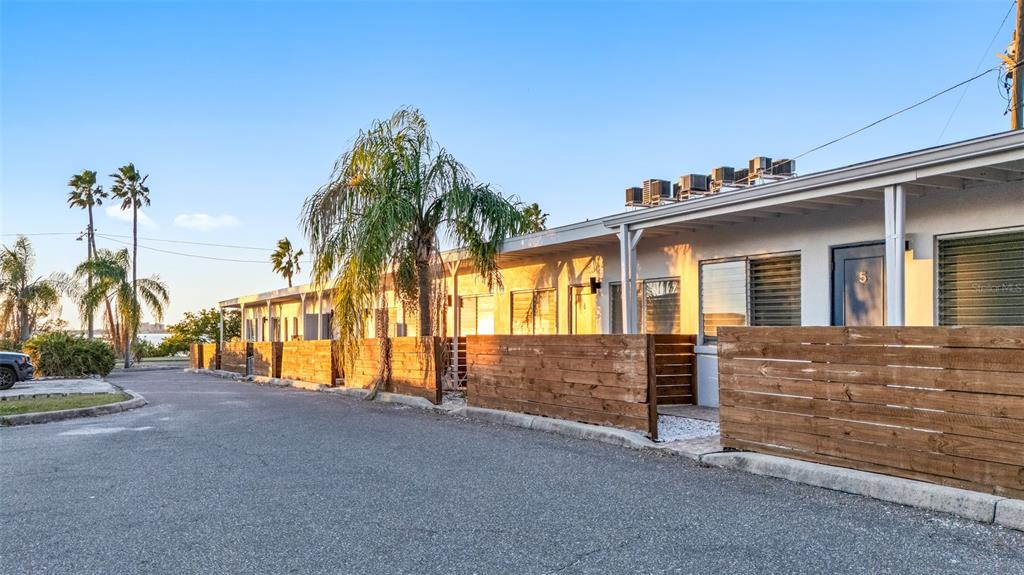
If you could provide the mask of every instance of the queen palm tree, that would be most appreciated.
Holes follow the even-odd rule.
[[[67,185],[73,189],[68,195],[68,203],[70,207],[88,210],[87,246],[88,258],[91,260],[96,250],[94,232],[93,206],[102,205],[102,201],[108,195],[101,186],[96,185],[96,171],[84,170],[79,174],[75,174],[69,181]],[[94,335],[94,318],[91,313],[87,319],[87,328],[88,336],[91,340]],[[90,287],[92,282],[91,276],[87,281]]]
[[[115,179],[110,191],[113,197],[122,200],[121,207],[122,211],[131,208],[133,217],[132,257],[131,266],[133,293],[136,301],[139,295],[136,287],[138,236],[138,210],[141,205],[150,205],[149,188],[145,185],[148,175],[143,176],[137,170],[133,162],[121,167],[110,176]],[[133,341],[138,325],[136,316],[136,322],[129,324],[124,324],[125,337],[127,342]],[[125,353],[124,368],[130,367],[130,354]],[[137,300],[134,307],[138,307]]]
[[[289,289],[292,286],[292,279],[294,274],[301,272],[300,259],[303,254],[302,248],[295,252],[289,239],[286,236],[277,242],[277,248],[272,254],[270,258],[273,266],[273,271],[280,274],[287,280]]]
[[[157,321],[161,321],[166,307],[169,302],[169,295],[166,285],[156,276],[137,278],[131,263],[128,250],[124,248],[116,251],[101,249],[95,253],[93,258],[78,265],[73,275],[79,279],[93,276],[94,284],[76,297],[81,314],[89,314],[105,302],[111,302],[116,312],[116,322],[109,327],[112,333],[121,335],[122,352],[126,355],[126,365],[130,360],[132,339],[140,321],[143,303]]]
[[[30,337],[39,319],[46,316],[59,304],[64,282],[59,276],[34,277],[35,255],[30,242],[26,236],[19,236],[12,246],[3,246],[0,252],[0,328],[22,342]]]
[[[489,285],[501,281],[496,257],[502,240],[525,230],[526,222],[519,201],[497,193],[486,184],[475,181],[471,173],[448,152],[433,142],[425,120],[416,109],[402,108],[385,121],[374,122],[336,162],[330,181],[305,201],[301,221],[312,251],[314,283],[334,282],[335,320],[342,345],[361,336],[368,312],[378,306],[387,284],[403,302],[417,309],[420,336],[433,334],[433,308],[441,306],[433,298],[433,282],[443,276],[439,258],[441,243],[463,246],[468,258]]]

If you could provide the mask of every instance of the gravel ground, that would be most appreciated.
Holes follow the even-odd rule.
[[[144,394],[151,405],[124,414],[0,430],[0,564],[4,575],[27,573],[203,573],[335,573],[578,574],[719,573],[1024,574],[1024,533],[841,493],[733,471],[702,467],[684,458],[614,446],[326,394],[253,385],[182,372],[154,371],[111,375],[111,381]]]
[[[659,415],[658,422],[658,438],[660,442],[668,442],[710,436],[719,434],[719,423],[673,416]]]

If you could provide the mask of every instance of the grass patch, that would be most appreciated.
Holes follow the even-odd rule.
[[[0,401],[0,416],[45,412],[100,406],[123,401],[131,397],[127,394],[119,392],[117,393],[82,394],[41,398],[28,398],[13,400]]]

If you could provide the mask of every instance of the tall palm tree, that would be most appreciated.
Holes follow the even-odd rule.
[[[79,174],[72,176],[67,185],[73,189],[68,195],[68,200],[69,207],[87,210],[88,216],[87,245],[88,259],[92,259],[96,249],[94,231],[93,206],[102,205],[102,201],[108,195],[101,186],[96,185],[96,171],[84,170]],[[87,319],[87,328],[88,336],[91,340],[94,335],[94,318],[91,313]],[[92,282],[91,277],[86,280],[91,288]]]
[[[303,250],[294,251],[292,244],[288,238],[286,237],[278,241],[277,248],[272,254],[270,258],[273,266],[273,271],[280,274],[287,280],[289,289],[292,286],[292,279],[294,274],[301,272],[300,259],[303,254]]]
[[[90,313],[105,302],[113,302],[117,321],[109,327],[112,332],[121,336],[121,351],[127,357],[126,363],[131,361],[131,343],[140,320],[143,303],[157,321],[161,321],[166,307],[169,302],[169,295],[166,285],[156,276],[137,279],[127,248],[115,251],[100,248],[92,259],[78,265],[73,275],[79,279],[93,276],[95,284],[77,296],[77,302],[81,313]]]
[[[41,277],[34,277],[35,255],[30,242],[26,236],[19,236],[12,246],[3,246],[0,252],[0,309],[0,328],[22,342],[28,339],[35,328],[39,319],[49,314],[59,303],[63,287],[63,280],[57,276]]]
[[[136,287],[138,236],[138,210],[141,205],[150,205],[149,188],[145,185],[148,175],[143,176],[137,170],[133,162],[121,167],[110,176],[115,179],[110,191],[113,197],[122,200],[121,209],[126,210],[131,208],[133,216],[133,238],[131,267],[133,292],[137,306],[138,291]],[[138,325],[136,316],[136,322],[125,325],[125,332],[126,341],[133,341]],[[130,367],[130,354],[125,353],[124,368]]]
[[[433,334],[433,308],[441,306],[433,298],[433,282],[444,274],[439,259],[441,243],[462,246],[478,272],[490,284],[501,281],[496,257],[502,240],[523,231],[526,223],[519,200],[505,197],[475,179],[465,167],[431,139],[426,121],[416,109],[405,108],[397,110],[388,120],[374,122],[368,131],[361,131],[350,149],[337,160],[330,181],[305,201],[301,221],[312,251],[314,282],[324,284],[333,281],[335,302],[334,315],[342,345],[360,337],[368,312],[379,306],[385,286],[392,287],[403,302],[417,309],[420,336]]]

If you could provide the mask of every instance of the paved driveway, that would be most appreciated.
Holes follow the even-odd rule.
[[[152,405],[123,415],[0,430],[0,562],[4,573],[666,573],[1024,573],[1024,534],[853,496],[730,471],[701,468],[689,461],[512,428],[481,424],[394,406],[369,404],[331,395],[261,387],[173,371],[115,375],[111,380],[144,394]]]

